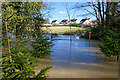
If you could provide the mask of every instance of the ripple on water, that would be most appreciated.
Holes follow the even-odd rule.
[[[55,44],[52,48],[53,53],[48,57],[50,58],[42,59],[41,60],[40,65],[41,63],[43,68],[45,66],[51,65],[52,67],[48,73],[49,77],[52,78],[117,78],[118,72],[118,63],[116,61],[115,57],[109,58],[104,57],[104,55],[100,53],[99,47],[98,45],[102,43],[100,42],[95,40],[91,40],[90,48],[89,45],[89,40],[83,39],[75,39],[74,35],[73,37],[72,35],[72,41],[70,44],[69,36],[67,35],[58,35],[59,40],[55,40],[53,43]],[[36,69],[36,71],[39,71],[41,67],[41,66],[38,66]]]

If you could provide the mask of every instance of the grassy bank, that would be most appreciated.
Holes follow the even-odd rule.
[[[55,26],[53,27],[42,27],[42,30],[49,32],[47,33],[56,34],[54,33],[58,34],[62,34],[60,33],[65,34],[69,34],[70,32],[70,27],[68,26]],[[82,33],[88,30],[90,28],[88,27],[71,27],[71,33],[81,33],[82,31]]]

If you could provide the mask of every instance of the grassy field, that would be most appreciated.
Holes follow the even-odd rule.
[[[52,27],[42,27],[42,30],[47,31],[50,33],[58,33],[56,34],[65,33],[69,33],[70,31],[70,27],[68,26],[56,26]],[[85,31],[89,29],[89,27],[71,27],[71,32],[73,33],[83,31]]]

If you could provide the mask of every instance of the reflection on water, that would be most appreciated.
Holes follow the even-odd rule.
[[[52,43],[55,44],[52,48],[53,53],[50,55],[48,59],[41,59],[41,62],[40,62],[42,65],[43,66],[51,65],[52,67],[48,73],[49,77],[54,78],[97,78],[107,78],[111,77],[113,78],[117,77],[118,72],[117,71],[118,69],[117,62],[116,62],[114,57],[110,58],[107,58],[102,55],[100,51],[98,45],[101,44],[100,42],[95,40],[91,40],[91,45],[89,48],[89,40],[83,39],[76,39],[75,36],[72,36],[72,42],[70,41],[70,37],[67,35],[58,35],[52,38],[54,39],[58,38],[58,40],[56,40]],[[39,71],[41,67],[42,66],[38,66],[36,70],[37,71]]]

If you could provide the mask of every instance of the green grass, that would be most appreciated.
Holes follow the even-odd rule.
[[[49,32],[47,33],[58,33],[56,34],[65,33],[69,33],[70,31],[70,27],[68,26],[64,26],[60,27],[62,26],[58,27],[59,26],[55,27],[49,27],[45,28],[47,27],[42,27],[42,30],[47,31]],[[71,27],[71,32],[73,33],[81,31],[85,31],[89,29],[89,27]]]

